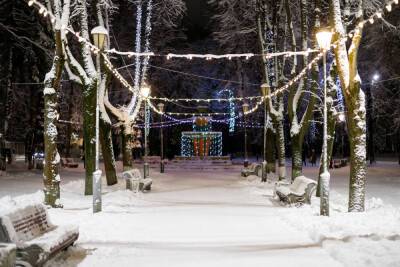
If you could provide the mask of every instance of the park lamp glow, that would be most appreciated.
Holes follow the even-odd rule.
[[[143,97],[147,99],[149,97],[151,90],[151,89],[146,83],[141,87],[141,91],[140,92],[142,96]]]
[[[321,28],[316,34],[316,37],[318,45],[320,49],[326,51],[330,49],[331,42],[332,38],[332,33],[329,29],[325,28]]]
[[[246,114],[249,112],[249,104],[248,103],[244,103],[242,106],[243,110],[243,113]]]
[[[344,122],[345,120],[345,114],[344,113],[340,113],[338,116],[338,118],[340,122]]]
[[[106,42],[106,37],[108,36],[108,32],[107,29],[102,26],[98,26],[94,28],[93,28],[91,32],[91,34],[93,38],[94,44],[99,50],[103,50],[105,46]]]
[[[262,84],[260,90],[261,88],[261,90],[262,95],[265,99],[266,97],[269,93],[270,89],[269,85],[267,83],[263,83],[265,84]]]
[[[164,103],[159,103],[157,106],[159,111],[162,113],[164,113],[164,107],[165,107]]]
[[[380,79],[380,75],[377,73],[376,72],[373,76],[373,81],[375,82],[379,80]]]

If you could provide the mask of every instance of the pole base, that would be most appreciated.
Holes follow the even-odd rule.
[[[165,169],[164,161],[163,163],[161,160],[160,167],[160,173],[164,173]]]
[[[247,168],[249,166],[249,162],[246,158],[244,161],[244,167]]]
[[[145,179],[146,178],[149,177],[149,165],[146,161],[146,163],[144,163],[143,175]]]
[[[267,182],[267,167],[268,165],[266,161],[263,161],[262,164],[261,169],[262,167],[262,172],[261,179],[262,177],[261,181],[263,182]]]
[[[95,170],[97,171],[93,172],[93,213],[97,213],[102,211],[102,207],[101,190],[101,181],[102,171],[100,170]]]

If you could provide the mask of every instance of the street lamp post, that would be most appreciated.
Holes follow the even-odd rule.
[[[101,54],[104,50],[106,42],[106,38],[108,35],[108,31],[102,26],[98,26],[93,28],[91,32],[92,38],[93,36],[94,45],[100,49],[96,56],[97,80],[96,105],[96,131],[95,160],[95,170],[93,174],[93,179],[92,183],[93,189],[93,213],[100,212],[102,210],[101,187],[101,178],[102,172],[99,167],[99,104],[99,95],[101,83],[101,64],[100,60]]]
[[[323,63],[324,85],[324,98],[323,121],[324,121],[323,128],[323,141],[322,172],[319,185],[321,194],[320,197],[320,215],[329,216],[329,191],[330,175],[328,167],[328,144],[327,121],[327,85],[326,78],[327,80],[326,66],[326,53],[330,48],[332,36],[332,31],[325,29],[326,30],[321,29],[316,35],[316,39],[323,55]]]
[[[245,168],[248,167],[249,163],[248,158],[247,139],[247,115],[249,107],[250,106],[246,103],[245,102],[242,106],[243,110],[244,124],[244,166]]]
[[[267,106],[267,101],[266,97],[268,93],[269,95],[270,87],[265,83],[261,85],[261,92],[264,98],[264,124],[263,143],[263,153],[262,172],[262,182],[267,182],[267,123],[268,119]]]
[[[149,120],[147,112],[148,107],[146,106],[148,105],[147,101],[151,91],[150,87],[146,84],[144,84],[141,89],[141,94],[144,99],[144,105],[145,125],[145,134],[144,138],[145,144],[144,167],[143,172],[143,177],[146,178],[149,176],[149,172],[148,155],[148,141],[149,129],[148,120]]]
[[[160,113],[160,173],[164,173],[164,153],[163,136],[163,117]],[[159,111],[163,113],[165,105],[163,103],[159,103],[158,106]]]

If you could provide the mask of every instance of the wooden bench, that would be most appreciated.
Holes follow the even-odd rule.
[[[15,266],[16,258],[16,246],[15,244],[7,243],[0,243],[0,267],[8,267]]]
[[[40,204],[35,204],[23,207],[17,207],[6,214],[0,216],[0,242],[16,244],[17,250],[16,256],[17,260],[17,266],[41,266],[49,259],[54,256],[59,252],[71,246],[77,239],[79,235],[78,228],[70,225],[60,226],[56,226],[50,223],[47,211],[44,205]]]
[[[62,157],[61,162],[62,167],[74,168],[78,168],[79,164],[80,163],[74,162],[76,161],[72,158],[63,158]]]
[[[259,175],[259,172],[261,168],[261,164],[255,163],[251,163],[247,168],[243,168],[241,172],[241,175],[244,177],[248,177],[250,175]]]
[[[339,168],[347,166],[348,163],[347,159],[333,159],[333,167],[335,168]]]
[[[276,183],[274,193],[274,195],[278,196],[280,200],[288,204],[310,204],[312,196],[315,190],[316,190],[317,182],[304,176],[300,176],[296,178],[292,184],[280,182]]]
[[[126,180],[126,189],[136,192],[141,191],[151,191],[152,182],[152,178],[147,178],[143,179],[141,176],[140,171],[137,169],[132,169],[122,173],[122,177]]]

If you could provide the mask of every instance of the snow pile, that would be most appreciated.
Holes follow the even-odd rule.
[[[0,216],[1,216],[12,213],[19,209],[21,209],[27,206],[28,205],[33,205],[43,203],[44,199],[44,195],[42,191],[37,191],[37,192],[33,194],[21,195],[17,197],[12,198],[9,196],[7,196],[0,198]]]
[[[311,206],[305,206],[301,208],[294,208],[286,210],[280,214],[290,223],[294,226],[308,232],[311,238],[317,242],[321,243],[326,240],[340,240],[345,241],[352,238],[363,237],[376,237],[388,239],[396,238],[400,237],[400,210],[388,205],[386,207],[380,199],[373,198],[367,201],[367,211],[359,213],[347,213],[347,207],[339,204],[335,204],[331,205],[331,217],[319,216],[320,209],[318,199],[314,200]]]

